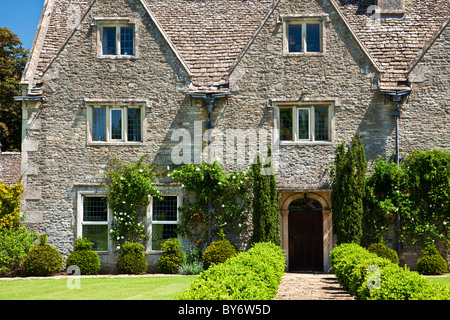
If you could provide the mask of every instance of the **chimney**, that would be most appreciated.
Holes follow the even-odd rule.
[[[400,15],[405,13],[404,6],[404,0],[377,0],[377,4],[378,6],[381,10],[381,14],[384,15]]]

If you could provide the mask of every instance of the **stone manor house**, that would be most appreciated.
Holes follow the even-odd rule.
[[[389,157],[407,153],[416,149],[450,149],[450,58],[449,0],[46,0],[22,82],[22,96],[15,98],[23,104],[23,134],[21,172],[25,190],[22,207],[31,230],[48,234],[49,242],[65,255],[72,251],[75,238],[85,236],[93,241],[105,267],[114,265],[114,247],[109,235],[111,219],[102,182],[106,166],[112,156],[131,163],[147,153],[151,162],[166,167],[175,164],[173,151],[182,145],[186,162],[202,162],[202,136],[213,126],[212,137],[229,146],[244,140],[244,149],[223,151],[222,160],[227,170],[248,170],[251,145],[264,150],[264,141],[271,142],[277,161],[277,178],[280,201],[282,248],[287,254],[287,269],[329,270],[329,253],[333,246],[332,208],[328,170],[333,164],[336,143],[360,135],[365,146],[367,160],[372,163],[380,154]],[[153,201],[148,210],[149,262],[154,267],[161,252],[161,242],[174,235],[183,191],[167,177],[157,182],[164,197],[164,201]],[[405,251],[400,258],[405,262],[415,258],[414,254]]]

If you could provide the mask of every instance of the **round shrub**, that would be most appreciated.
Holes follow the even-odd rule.
[[[47,276],[52,275],[59,271],[62,267],[63,263],[62,255],[52,246],[46,243],[47,239],[47,235],[42,235],[38,238],[40,239],[40,244],[33,247],[27,255],[24,262],[24,271],[27,276]]]
[[[75,265],[79,267],[82,275],[93,275],[97,274],[100,269],[100,259],[97,253],[92,250],[93,243],[86,239],[79,238],[77,239],[74,247],[74,251],[70,254],[66,261],[66,266]]]
[[[122,249],[116,264],[118,273],[123,274],[142,274],[146,272],[148,266],[146,258],[144,253],[145,249],[144,246],[138,243],[125,242],[125,243],[122,247]]]
[[[375,253],[378,257],[385,258],[389,260],[393,263],[398,265],[399,264],[399,260],[398,255],[396,251],[386,246],[385,244],[381,243],[375,243],[371,245],[370,245],[368,249],[369,252]]]
[[[440,275],[446,273],[448,268],[447,263],[443,257],[439,253],[435,245],[434,244],[426,247],[423,251],[423,255],[418,261],[417,265],[417,269],[420,274],[429,275]]]
[[[238,253],[234,245],[222,235],[222,239],[211,243],[205,251],[202,258],[204,265],[204,269],[207,270],[211,265],[223,263],[227,260],[237,255]]]
[[[164,252],[158,260],[159,264],[158,266],[159,272],[167,274],[174,274],[178,273],[180,267],[183,262],[183,255],[181,251],[181,246],[179,240],[175,238],[171,238],[164,242],[161,247]]]

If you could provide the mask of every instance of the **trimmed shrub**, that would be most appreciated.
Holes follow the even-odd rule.
[[[433,244],[428,246],[422,251],[423,255],[418,261],[417,265],[417,269],[420,274],[431,275],[440,275],[446,273],[448,268],[447,263],[443,257],[439,253],[435,245]]]
[[[52,275],[56,273],[62,268],[63,262],[62,255],[52,246],[46,243],[47,239],[47,235],[39,235],[40,244],[33,247],[27,255],[23,265],[25,274],[28,276],[48,276]]]
[[[22,264],[29,251],[34,247],[37,236],[35,233],[30,233],[25,226],[17,229],[4,229],[0,231],[0,276],[15,276],[21,272]]]
[[[375,253],[378,257],[385,258],[389,260],[393,263],[398,265],[399,264],[399,260],[398,255],[396,251],[386,246],[385,244],[381,243],[375,243],[371,245],[370,245],[368,249],[369,252]]]
[[[421,291],[416,292],[411,295],[410,300],[450,300],[450,287],[446,285],[440,285],[438,284],[430,283],[424,287]]]
[[[164,252],[158,260],[159,264],[158,266],[159,272],[167,274],[174,274],[178,273],[178,270],[183,261],[183,255],[181,251],[181,246],[179,240],[175,238],[171,238],[164,242],[161,247]]]
[[[285,264],[285,257],[283,252],[279,247],[272,243],[256,243],[251,249],[232,258],[221,264],[213,266],[201,274],[184,293],[177,297],[178,300],[269,300],[274,298],[276,294],[284,272]]]
[[[211,265],[223,263],[229,259],[237,255],[238,252],[233,244],[229,240],[225,239],[222,232],[221,237],[222,239],[211,243],[205,251],[202,258],[204,265],[204,269],[207,270]]]
[[[416,272],[412,272],[407,268],[402,268],[385,258],[380,257],[355,244],[341,244],[331,251],[330,256],[334,272],[341,286],[347,289],[359,299],[366,300],[396,300],[427,299],[435,294],[440,299],[450,299],[450,290],[444,290],[441,294],[442,287],[433,284],[427,279],[423,277]]]
[[[148,266],[144,251],[145,251],[144,245],[137,243],[125,242],[120,253],[116,264],[118,273],[121,274],[142,274],[146,272]]]
[[[69,256],[66,261],[66,266],[75,265],[79,267],[82,275],[93,275],[97,274],[100,269],[101,264],[100,259],[98,254],[92,250],[93,243],[86,239],[80,238],[76,240],[74,250]]]

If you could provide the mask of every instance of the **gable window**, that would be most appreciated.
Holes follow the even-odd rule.
[[[166,195],[168,196],[163,196],[163,200],[158,200],[154,198],[152,202],[151,233],[151,251],[161,251],[161,245],[166,241],[171,238],[177,238],[176,230],[178,225],[178,196],[174,196]]]
[[[133,143],[138,143],[143,142],[143,117],[144,107],[142,106],[136,106],[132,105],[128,106],[114,105],[96,105],[88,107],[88,141],[93,143],[100,142],[112,143],[116,142]]]
[[[280,106],[278,119],[279,135],[280,141],[299,141],[297,142],[306,141],[327,142],[331,141],[331,126],[332,110],[329,105],[302,105],[300,106]]]
[[[282,17],[283,21],[284,46],[283,53],[286,55],[302,55],[309,54],[309,55],[324,54],[325,42],[324,17],[307,17],[288,16]]]
[[[83,195],[82,198],[82,209],[81,234],[83,238],[87,238],[94,244],[92,249],[95,251],[104,252],[108,251],[109,247],[109,214],[106,196]]]
[[[101,48],[100,47],[101,56],[108,57],[124,57],[135,56],[135,28],[133,24],[116,22],[110,21],[100,23],[99,33]]]

